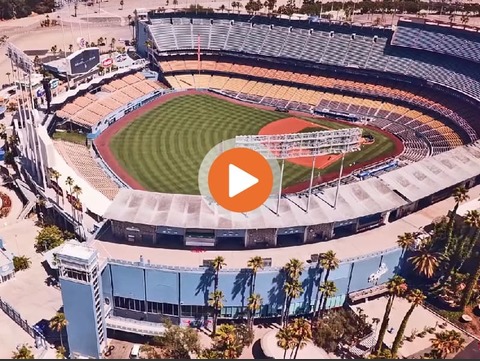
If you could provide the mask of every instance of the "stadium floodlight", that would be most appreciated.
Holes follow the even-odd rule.
[[[248,148],[256,151],[263,155],[266,159],[276,159],[281,160],[281,167],[280,178],[277,202],[277,216],[279,210],[283,180],[284,164],[285,159],[290,159],[306,157],[312,157],[312,165],[308,193],[307,205],[304,211],[308,212],[312,190],[315,169],[316,157],[321,155],[338,154],[342,154],[341,161],[340,172],[335,197],[334,210],[336,207],[343,170],[345,154],[360,150],[362,134],[362,128],[353,127],[344,129],[288,134],[264,135],[249,135],[237,136],[235,139],[235,146]]]

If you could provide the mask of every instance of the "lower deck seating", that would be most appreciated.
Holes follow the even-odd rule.
[[[80,175],[96,189],[110,199],[113,199],[118,192],[120,188],[104,171],[91,155],[89,149],[83,145],[74,143],[56,140],[54,142],[54,146],[60,154],[73,169],[76,173]]]

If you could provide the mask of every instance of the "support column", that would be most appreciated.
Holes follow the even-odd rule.
[[[277,208],[276,213],[278,217],[279,214],[279,208],[281,197],[282,187],[283,179],[284,167],[285,161],[286,160],[282,159],[280,175],[279,187],[278,194],[277,204]]]
[[[312,190],[314,175],[316,159],[316,156],[314,156],[312,162],[312,166],[310,180],[308,192],[308,196],[306,210],[306,212],[307,214],[309,209],[311,196],[312,194]]]
[[[344,163],[345,153],[342,153],[342,156],[340,169],[338,181],[335,195],[334,206],[333,208],[336,209],[337,202],[339,191],[340,186],[341,182],[341,179],[343,175],[343,171]]]

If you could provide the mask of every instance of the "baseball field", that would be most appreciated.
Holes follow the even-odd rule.
[[[198,194],[197,173],[204,156],[213,146],[222,141],[239,135],[258,134],[268,134],[270,128],[275,128],[270,134],[297,132],[305,128],[322,130],[343,128],[351,125],[346,123],[302,116],[298,114],[287,114],[245,105],[215,96],[193,92],[187,95],[174,95],[162,97],[153,104],[149,104],[128,115],[105,131],[97,147],[105,160],[116,173],[133,188],[169,193]],[[372,129],[365,129],[376,140],[371,144],[363,145],[361,151],[346,155],[344,166],[357,168],[361,165],[384,158],[400,151],[401,146],[396,138]],[[295,185],[309,179],[311,169],[300,162],[286,161],[283,187]],[[316,163],[322,177],[338,173],[339,161],[329,156],[322,156]],[[306,124],[299,127],[302,122]]]

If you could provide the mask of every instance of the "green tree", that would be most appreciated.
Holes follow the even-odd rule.
[[[317,266],[317,270],[321,268],[325,273],[324,282],[327,282],[331,271],[336,270],[339,266],[339,261],[334,251],[330,250],[326,252],[319,254],[318,259]],[[318,277],[317,286],[317,292],[315,301],[314,306],[314,318],[318,318],[320,315],[321,307],[323,303],[323,294],[320,288],[323,274]]]
[[[401,343],[403,339],[406,327],[411,316],[415,308],[423,303],[426,298],[422,291],[418,289],[414,289],[409,292],[406,298],[410,302],[411,306],[405,315],[397,332],[396,336],[392,345],[391,352],[394,358],[396,357]]]
[[[295,345],[293,358],[296,359],[298,354],[298,351],[306,346],[308,341],[312,340],[312,331],[311,324],[304,318],[298,318],[293,321],[291,326],[294,334],[294,341]]]
[[[31,259],[25,256],[14,256],[13,259],[14,268],[15,272],[17,272],[28,269],[31,265]]]
[[[383,342],[387,329],[389,321],[389,318],[395,298],[403,296],[407,290],[407,286],[405,282],[405,279],[397,275],[394,276],[388,281],[387,286],[389,294],[384,314],[379,333],[376,344],[373,350],[374,353],[378,354],[382,351],[383,347]]]
[[[161,336],[156,336],[153,343],[162,347],[163,355],[165,359],[190,359],[190,353],[199,354],[201,349],[199,337],[197,331],[192,328],[188,328],[175,325],[168,319],[164,322],[165,330]]]
[[[56,358],[59,359],[65,359],[66,350],[64,346],[58,346],[56,349]]]
[[[297,279],[293,279],[284,283],[284,287],[285,299],[283,310],[283,323],[284,328],[288,323],[291,304],[293,300],[299,298],[303,293],[303,288],[301,282]]]
[[[213,348],[221,353],[223,359],[235,359],[239,357],[243,349],[243,345],[241,343],[235,326],[230,324],[221,324],[218,328],[216,333],[214,337],[214,344]]]
[[[36,237],[36,241],[34,246],[37,252],[41,253],[50,250],[59,246],[64,243],[64,236],[62,232],[58,227],[54,225],[50,225],[43,228],[39,231]]]
[[[326,309],[328,299],[331,297],[335,296],[337,292],[337,288],[334,282],[332,281],[324,281],[320,286],[320,290],[322,294],[323,303],[321,306],[321,310],[320,314],[323,315]]]
[[[31,350],[31,346],[27,345],[28,344],[24,344],[22,345],[17,347],[16,351],[13,352],[12,359],[33,359],[35,358],[33,353]]]
[[[49,324],[49,328],[53,331],[59,332],[61,347],[63,347],[63,336],[62,332],[64,328],[65,329],[68,324],[68,322],[66,318],[65,319],[65,314],[61,312],[57,312],[55,316],[50,320]]]
[[[262,257],[258,256],[254,256],[249,259],[246,266],[250,269],[250,273],[249,286],[250,284],[249,300],[252,299],[253,301],[253,295],[255,294],[256,282],[256,278],[258,271],[264,269],[264,263]],[[249,307],[247,307],[248,315],[248,324],[253,328],[253,319],[255,315],[256,308],[252,309]],[[252,306],[256,306],[255,302]]]
[[[468,190],[464,187],[458,187],[454,189],[453,194],[452,194],[455,201],[455,206],[451,211],[449,216],[449,220],[447,228],[447,243],[444,252],[444,256],[448,256],[454,247],[453,242],[453,233],[455,221],[456,216],[459,205],[469,199]]]
[[[277,346],[283,349],[284,351],[283,355],[283,359],[286,359],[286,355],[288,350],[293,350],[295,347],[295,335],[294,330],[290,327],[286,326],[288,327],[280,328],[276,335],[277,341]]]
[[[462,336],[461,333],[454,330],[448,330],[435,334],[435,338],[430,339],[431,343],[432,350],[433,356],[444,359],[450,354],[458,352],[464,348],[465,344],[465,340]]]
[[[414,268],[419,274],[424,276],[428,278],[432,278],[439,266],[441,258],[441,254],[432,250],[430,247],[424,247],[414,253],[415,254],[407,259],[410,261]]]
[[[212,292],[209,295],[208,303],[211,308],[212,306],[213,313],[213,317],[212,336],[215,336],[216,333],[218,316],[222,308],[223,308],[224,296],[223,292],[217,289]]]
[[[58,181],[61,176],[61,173],[58,171],[52,168],[50,168],[48,169],[49,173],[49,177],[54,179],[57,185],[59,185]],[[59,196],[58,192],[54,192],[56,193],[56,199],[57,205],[59,202]]]
[[[404,234],[397,237],[397,245],[402,248],[404,252],[412,248],[415,244],[415,238],[413,234],[409,232],[404,233]]]
[[[248,299],[248,302],[247,307],[249,316],[248,321],[249,329],[253,331],[254,319],[256,314],[261,308],[263,301],[260,295],[260,294],[255,293],[251,295],[250,295]]]

